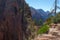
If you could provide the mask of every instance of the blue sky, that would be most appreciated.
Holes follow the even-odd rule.
[[[28,2],[29,6],[30,6],[36,9],[43,9],[45,11],[49,10],[47,11],[49,11],[53,9],[54,5],[54,0],[25,0],[27,4]],[[60,6],[60,0],[58,0],[58,6]]]

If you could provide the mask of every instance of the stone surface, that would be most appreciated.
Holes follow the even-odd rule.
[[[32,15],[30,15],[30,11],[28,5],[26,4],[24,0],[0,0],[0,40],[23,40],[24,35],[27,35],[26,31],[27,25],[27,20],[23,19],[26,17],[28,18]],[[28,15],[28,16],[27,17],[27,15]],[[24,22],[24,20],[25,20],[25,21]]]
[[[59,30],[60,24],[55,24],[58,26],[53,27],[53,24],[49,29],[49,33],[47,34],[38,35],[37,38],[36,36],[34,40],[60,40],[60,28]]]

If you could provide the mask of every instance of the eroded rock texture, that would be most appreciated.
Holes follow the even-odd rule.
[[[27,22],[26,18],[30,18],[31,17],[29,8],[27,4],[26,4],[24,0],[0,0],[0,40],[23,40],[23,36],[26,34],[27,36],[26,30],[27,26]],[[29,15],[29,16],[28,17],[28,15]]]

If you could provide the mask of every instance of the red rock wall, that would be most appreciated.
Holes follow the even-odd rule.
[[[0,40],[23,40],[23,36],[22,25],[22,11],[21,13],[19,9],[21,6],[21,9],[24,5],[22,4],[24,4],[24,0],[0,0]],[[19,5],[19,3],[20,3],[20,4]],[[23,9],[24,9],[24,8],[23,7]]]

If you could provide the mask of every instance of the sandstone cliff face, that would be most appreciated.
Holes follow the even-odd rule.
[[[26,4],[24,0],[0,0],[0,40],[23,40],[23,33],[24,35],[27,34],[25,30],[26,30],[27,26],[27,21],[26,18],[31,18],[30,12],[28,5]],[[26,15],[30,15],[29,17]],[[25,24],[26,26],[24,26]]]

